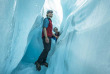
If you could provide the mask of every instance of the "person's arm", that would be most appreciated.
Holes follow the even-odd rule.
[[[45,27],[44,26],[44,30],[43,28],[45,38],[49,37],[47,35],[47,31]]]
[[[56,38],[58,38],[53,32],[52,35],[53,36]]]
[[[49,39],[47,35],[47,31],[46,28],[47,28],[49,23],[48,19],[44,19],[43,25],[43,29],[45,38],[46,43],[49,43]]]
[[[55,37],[56,36],[53,32],[52,35],[53,36]]]
[[[45,27],[43,30],[44,30],[45,42],[48,43],[49,43],[49,39],[47,35],[47,31]]]

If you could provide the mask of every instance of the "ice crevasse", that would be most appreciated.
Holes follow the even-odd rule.
[[[1,55],[0,64],[0,74],[24,74],[22,73],[29,74],[110,74],[110,21],[110,9],[109,11],[110,5],[110,0],[27,0],[0,0],[0,28],[1,26],[0,33],[0,57]],[[53,40],[52,43],[52,47],[50,52],[49,53],[48,58],[49,66],[50,67],[46,68],[42,65],[42,69],[40,72],[36,71],[34,63],[37,59],[42,51],[43,47],[42,40],[40,36],[41,35],[42,21],[45,17],[47,9],[51,9],[54,11],[54,15],[52,19],[53,23],[53,27],[57,26],[59,30],[60,28],[61,35],[56,44]]]

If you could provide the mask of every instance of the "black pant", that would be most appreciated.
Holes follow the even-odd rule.
[[[42,38],[43,41],[44,49],[38,59],[37,62],[41,64],[46,62],[47,57],[49,50],[50,52],[51,46],[51,37],[47,37],[49,38],[49,43],[46,43],[45,41],[45,37]]]

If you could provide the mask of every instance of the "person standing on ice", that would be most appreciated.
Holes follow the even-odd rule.
[[[41,69],[41,65],[46,65],[44,66],[48,67],[48,63],[46,61],[49,50],[50,52],[51,46],[51,40],[52,36],[56,37],[57,39],[57,36],[56,35],[52,33],[52,22],[51,18],[53,17],[53,11],[52,10],[48,10],[47,13],[46,17],[47,16],[44,20],[43,23],[42,37],[44,48],[41,54],[38,59],[35,63],[36,67],[36,68],[39,72]]]

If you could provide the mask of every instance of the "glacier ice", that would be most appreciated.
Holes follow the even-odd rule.
[[[109,16],[110,10],[109,11],[110,5],[110,0],[44,0],[13,0],[0,0],[0,28],[1,26],[0,32],[1,36],[0,37],[1,41],[0,42],[0,57],[1,55],[0,64],[0,74],[24,74],[22,73],[29,74],[110,74],[110,21],[110,14]],[[33,63],[36,61],[43,49],[42,40],[40,36],[41,34],[42,21],[45,17],[47,9],[51,9],[54,11],[53,24],[54,28],[55,26],[59,28],[61,32],[61,35],[56,44],[53,40],[52,43],[52,48],[48,56],[49,67],[47,68],[46,69],[43,65],[41,70],[40,72],[36,71],[35,66]]]
[[[37,15],[38,15],[42,8],[44,3],[44,0],[39,0],[41,1],[37,0],[38,1],[34,0],[33,1],[29,0],[28,1],[26,0],[0,0],[0,8],[1,6],[0,11],[1,11],[0,14],[0,28],[1,26],[0,35],[1,33],[0,39],[1,37],[0,46],[1,44],[0,53],[1,53],[0,56],[2,56],[1,60],[0,61],[0,74],[8,74],[12,72],[12,71],[18,64],[22,58],[25,52],[25,49],[27,44],[27,40],[28,34],[34,22]]]
[[[107,9],[110,7],[110,1],[108,0],[103,0],[105,1],[99,0],[98,1],[92,0],[87,0],[83,5],[76,7],[76,10],[70,13],[70,14],[67,18],[66,23],[67,24],[63,25],[63,31],[61,36],[60,37],[56,46],[56,50],[54,54],[51,59],[50,63],[50,67],[47,69],[46,74],[58,74],[56,73],[63,74],[109,74],[110,72],[110,59],[109,61],[110,45],[109,35],[110,31],[109,28],[110,20],[109,16],[110,10]],[[66,9],[65,11],[67,11]]]

